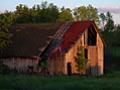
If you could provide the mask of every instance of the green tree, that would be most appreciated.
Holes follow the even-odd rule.
[[[40,5],[34,5],[30,10],[30,11],[32,18],[31,18],[33,23],[37,23],[41,22],[41,17],[40,19],[41,15],[41,9]]]
[[[87,8],[84,6],[80,6],[82,7],[75,8],[74,11],[75,20],[78,20],[76,21],[81,20],[86,20],[87,18]]]
[[[51,3],[52,4],[47,5],[46,2],[44,2],[45,4],[42,5],[41,13],[40,18],[41,18],[41,22],[56,22],[59,16],[59,11],[57,7],[56,5],[55,7],[55,5]]]
[[[105,23],[106,17],[104,13],[102,13],[99,15],[100,17],[102,23],[103,29],[104,32]]]
[[[106,14],[106,18],[108,19],[112,19],[112,16],[110,12],[108,11]]]
[[[81,45],[80,48],[78,50],[76,61],[77,67],[77,71],[81,74],[85,74],[86,70],[86,59],[84,53],[84,49]]]
[[[106,15],[107,22],[105,26],[105,31],[110,32],[114,30],[114,22],[112,18],[112,16],[110,12],[107,12]]]
[[[20,4],[17,6],[16,7],[16,12],[15,10],[16,19],[16,23],[27,23],[31,22],[31,18],[30,15],[31,17],[30,10],[26,5]]]
[[[47,2],[43,2],[39,5],[35,5],[31,8],[28,8],[26,5],[20,4],[17,6],[16,7],[15,15],[16,17],[16,22],[14,23],[34,23],[49,22],[56,22],[59,16],[59,11],[57,6],[51,3],[49,5]]]
[[[118,25],[117,26],[117,31],[120,31],[120,24]]]
[[[72,12],[69,8],[66,8],[62,7],[60,12],[59,15],[59,20],[57,21],[73,21],[73,17]]]
[[[88,11],[86,12],[88,13],[87,16],[88,20],[93,20],[97,22],[98,24],[99,22],[99,17],[98,13],[97,8],[94,7],[90,5],[88,5],[87,8]]]
[[[11,38],[12,35],[10,33],[2,31],[0,31],[0,49],[2,54],[2,50],[6,48],[7,47],[12,43]]]
[[[13,19],[13,14],[11,12],[5,11],[4,13],[0,14],[0,31],[3,31],[8,32],[9,27],[12,25],[13,21],[14,17]]]
[[[75,20],[81,20],[79,21],[86,20],[93,20],[98,23],[99,23],[99,17],[97,9],[93,7],[90,5],[86,6],[88,7],[82,6],[74,9],[74,16]]]
[[[12,36],[9,31],[9,29],[11,26],[13,22],[12,13],[7,11],[5,13],[1,14],[0,15],[0,54],[2,54],[3,49],[4,49],[10,45],[12,41],[11,40],[11,36]]]

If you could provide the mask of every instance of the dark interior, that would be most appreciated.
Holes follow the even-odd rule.
[[[71,67],[72,69],[71,64],[71,63],[67,63],[67,71],[68,75],[71,75],[72,74]]]
[[[84,54],[86,59],[88,59],[88,49],[84,49]]]
[[[96,40],[97,34],[93,27],[90,27],[88,30],[88,45],[96,45]]]

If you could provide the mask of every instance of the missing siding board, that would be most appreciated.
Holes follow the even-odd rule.
[[[84,49],[84,54],[86,59],[88,59],[88,49]]]

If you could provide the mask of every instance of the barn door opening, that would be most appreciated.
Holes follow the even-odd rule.
[[[87,61],[88,57],[88,49],[85,48],[84,51],[85,58]]]
[[[67,74],[70,75],[72,74],[71,67],[71,63],[67,63]]]

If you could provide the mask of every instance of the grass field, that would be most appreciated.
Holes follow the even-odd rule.
[[[47,77],[43,77],[35,75],[0,75],[0,90],[120,90],[120,72],[118,71],[114,72],[112,72],[100,77],[86,76],[61,76],[49,77],[51,76]]]
[[[112,56],[116,57],[120,57],[120,47],[112,47],[114,48],[110,48],[110,50],[109,50]]]
[[[112,56],[109,56],[109,57],[106,63],[107,65],[107,73],[106,71],[105,75],[99,77],[91,76],[58,76],[52,77],[54,76],[49,76],[45,77],[37,75],[20,75],[16,74],[4,75],[0,75],[0,90],[120,90],[120,57],[120,47],[119,49],[114,48],[112,51]]]

